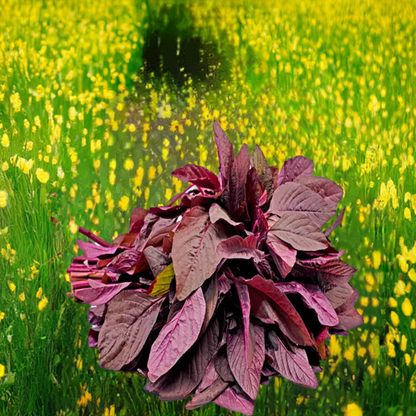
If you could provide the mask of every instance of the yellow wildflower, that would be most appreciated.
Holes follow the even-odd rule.
[[[3,147],[9,147],[10,145],[10,141],[8,136],[5,132],[2,137],[1,143]]]
[[[71,219],[69,222],[69,229],[72,234],[76,234],[78,232],[78,228],[79,228],[74,219]]]
[[[409,366],[411,361],[411,357],[407,352],[404,356],[404,358],[406,366]]]
[[[403,280],[399,280],[396,284],[394,290],[395,295],[396,293],[396,297],[398,297],[403,295],[406,293],[405,290],[406,286]]]
[[[15,292],[16,288],[16,286],[13,282],[9,281],[8,280],[8,285],[10,290],[12,291],[10,292]]]
[[[402,310],[404,315],[407,316],[411,316],[413,312],[413,307],[409,299],[406,297],[403,302],[402,305]]]
[[[329,346],[329,352],[331,356],[335,356],[340,354],[341,350],[338,340],[334,335],[331,335]]]
[[[389,307],[393,308],[397,307],[397,302],[394,298],[390,297],[388,303]]]
[[[366,353],[366,348],[362,347],[360,347],[357,352],[357,355],[360,357],[364,357]]]
[[[0,208],[3,208],[7,206],[8,193],[5,191],[0,191]]]
[[[416,283],[416,271],[412,268],[408,271],[408,275],[411,280]]]
[[[351,404],[348,404],[344,412],[345,416],[363,416],[363,414],[362,410],[358,405],[354,403],[349,403]]]
[[[134,162],[131,158],[127,158],[124,163],[124,166],[125,170],[130,171],[134,168]]]
[[[48,302],[47,298],[44,295],[40,301],[39,300],[38,307],[39,311],[41,311],[47,306]]]
[[[4,312],[0,312],[0,322],[4,319],[5,313]]]
[[[38,180],[42,183],[47,183],[50,177],[49,173],[45,171],[41,168],[38,168],[36,171],[36,175]]]
[[[373,259],[373,266],[376,270],[377,269],[380,267],[381,261],[381,255],[380,251],[374,251],[372,255]]]
[[[407,339],[405,335],[403,334],[401,338],[400,348],[402,351],[406,351],[407,347]]]
[[[43,291],[41,287],[40,286],[36,294],[36,298],[40,299],[42,296]]]
[[[21,302],[24,302],[25,300],[25,294],[23,292],[18,296],[20,297],[18,297]]]
[[[3,163],[1,167],[2,171],[7,171],[9,169],[9,165],[7,161],[3,162]]]
[[[126,211],[129,205],[130,199],[129,201],[129,197],[125,196],[123,196],[120,200],[118,204],[119,207],[122,211]]]
[[[355,360],[354,359],[355,347],[352,345],[346,350],[344,354],[344,358],[349,361]]]
[[[5,366],[1,364],[0,365],[0,378],[4,377],[5,373]]]
[[[398,314],[396,312],[392,311],[391,314],[391,319],[392,323],[396,328],[399,324],[400,320]]]

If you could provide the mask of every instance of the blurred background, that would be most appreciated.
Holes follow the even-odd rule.
[[[85,227],[109,242],[127,229],[131,209],[167,204],[185,186],[170,175],[175,168],[193,162],[217,172],[218,165],[211,124],[217,118],[237,149],[246,142],[251,150],[259,143],[270,164],[282,165],[285,159],[301,154],[315,161],[315,175],[328,177],[343,186],[346,216],[332,238],[337,249],[347,249],[343,259],[358,269],[351,282],[362,294],[357,305],[365,323],[345,337],[332,337],[328,344],[330,355],[318,377],[321,385],[314,391],[279,379],[261,388],[254,415],[406,416],[416,414],[416,243],[416,181],[414,156],[416,107],[416,4],[411,0],[243,1],[37,0],[0,0],[0,414],[47,416],[101,415],[106,416],[139,415],[153,416],[180,415],[209,416],[234,414],[213,404],[192,412],[185,411],[185,402],[165,403],[141,390],[146,380],[140,375],[102,370],[98,364],[98,351],[88,348],[88,305],[79,305],[65,294],[71,290],[66,270],[77,251],[78,226]]]

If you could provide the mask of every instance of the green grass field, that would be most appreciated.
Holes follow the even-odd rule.
[[[416,275],[416,181],[415,158],[416,80],[416,4],[411,0],[264,1],[188,1],[90,0],[0,0],[0,414],[9,416],[142,415],[189,415],[184,402],[165,403],[141,390],[146,380],[137,374],[117,373],[99,368],[97,351],[88,347],[87,305],[79,305],[65,294],[71,290],[66,269],[77,252],[78,226],[83,226],[109,241],[127,229],[131,209],[165,204],[185,186],[169,174],[184,163],[196,163],[218,171],[211,123],[217,118],[236,146],[260,144],[270,164],[281,166],[286,158],[301,154],[315,160],[315,175],[328,177],[343,186],[346,215],[333,240],[337,249],[348,249],[343,258],[358,269],[351,282],[362,294],[357,305],[365,323],[345,337],[332,337],[329,343],[330,356],[318,377],[321,386],[316,390],[302,388],[282,379],[261,388],[254,415],[406,416],[416,414]],[[162,70],[149,64],[159,58],[147,47],[156,28],[166,46]],[[231,415],[229,411],[210,405],[191,413],[196,416]],[[205,52],[202,65],[189,50],[193,44]],[[167,69],[176,52],[179,63]]]

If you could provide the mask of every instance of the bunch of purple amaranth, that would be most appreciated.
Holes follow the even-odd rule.
[[[329,235],[342,221],[344,210],[328,229],[320,230],[336,213],[337,206],[343,194],[342,188],[329,179],[313,176],[313,161],[301,156],[287,160],[279,172],[276,166],[269,166],[258,145],[251,154],[245,143],[235,158],[232,145],[218,123],[214,122],[214,134],[219,156],[219,175],[215,174],[203,167],[189,164],[174,171],[172,176],[192,184],[168,205],[147,209],[135,208],[131,215],[129,232],[118,236],[111,245],[80,227],[93,242],[77,241],[85,255],[74,259],[68,270],[75,300],[92,305],[89,312],[89,345],[100,349],[100,366],[109,370],[136,371],[149,379],[145,389],[168,401],[193,397],[185,408],[194,409],[210,402],[248,415],[252,414],[260,384],[267,384],[270,377],[281,376],[303,386],[316,388],[318,383],[314,373],[320,371],[320,362],[329,353],[324,341],[332,334],[340,334],[361,324],[362,319],[354,307],[359,294],[348,282],[356,270],[340,259],[342,254],[331,245]]]

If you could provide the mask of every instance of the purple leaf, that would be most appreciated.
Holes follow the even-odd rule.
[[[260,384],[261,372],[265,357],[264,330],[261,326],[251,324],[253,327],[255,342],[253,357],[250,365],[247,365],[244,343],[244,334],[242,329],[240,326],[236,334],[230,334],[229,332],[227,343],[227,355],[230,368],[237,382],[248,396],[254,400],[257,396]]]
[[[293,352],[289,351],[279,337],[277,337],[278,343],[279,345],[277,350],[268,350],[268,352],[273,358],[272,366],[284,377],[296,384],[311,388],[316,388],[319,383],[310,364],[305,350],[301,348],[292,347],[296,350]]]
[[[153,344],[150,352],[148,364],[149,372],[149,381],[154,382],[161,376],[169,371],[186,351],[194,344],[198,337],[201,329],[205,314],[206,306],[203,294],[202,289],[198,288],[193,295],[187,298],[180,312],[168,323],[162,329],[158,337]]]
[[[200,207],[193,207],[183,217],[180,225],[175,234],[173,239],[172,254],[173,265],[176,276],[176,295],[178,300],[183,300],[193,291],[202,285],[205,280],[212,276],[221,260],[221,256],[216,252],[217,244],[226,237],[222,229],[215,224],[210,223],[208,213],[206,210]]]
[[[231,288],[231,283],[230,281],[225,274],[223,274],[219,277],[218,282],[218,293],[219,295],[223,295],[227,293]]]
[[[128,364],[136,358],[145,344],[146,340],[156,321],[163,298],[156,299],[138,291],[127,290],[114,297],[109,304],[105,320],[100,332],[98,340],[98,346],[100,350],[100,366],[107,369],[116,370],[120,370],[123,366]]]
[[[229,203],[228,210],[231,218],[237,221],[243,221],[247,214],[245,186],[246,186],[247,175],[250,167],[250,156],[247,144],[243,144],[232,165],[229,187]]]
[[[172,172],[172,175],[180,180],[192,183],[197,186],[202,188],[206,188],[216,190],[220,189],[220,184],[217,176],[212,172],[205,168],[201,166],[190,164],[188,164],[180,168],[179,168]]]
[[[249,397],[243,393],[237,393],[232,387],[228,387],[221,395],[214,400],[214,403],[229,410],[241,413],[247,416],[252,416],[254,409],[254,400]]]
[[[219,164],[219,168],[222,179],[222,187],[224,188],[228,182],[231,175],[231,169],[234,159],[234,154],[233,147],[230,141],[221,127],[216,120],[214,120],[213,127],[214,131],[214,135],[218,153]]]
[[[132,283],[130,282],[123,282],[125,283],[107,284],[102,284],[96,287],[84,288],[74,290],[74,297],[85,303],[92,305],[100,305],[108,302],[120,292]]]
[[[244,224],[241,222],[237,222],[232,220],[229,216],[227,212],[219,205],[215,203],[210,206],[209,212],[209,216],[211,223],[215,223],[220,220],[224,220],[225,221],[234,227],[243,230],[241,231],[245,231]]]
[[[107,309],[107,304],[102,304],[98,306],[91,306],[89,309],[88,317],[88,321],[90,325],[100,326],[103,324],[105,316]]]
[[[289,182],[278,187],[273,195],[268,212],[281,216],[285,213],[292,212],[304,213],[317,224],[318,227],[322,227],[325,223],[335,215],[336,211],[333,207],[329,206],[325,200],[321,196],[314,192],[306,186],[296,182]]]
[[[276,283],[276,286],[286,294],[295,294],[301,296],[306,306],[316,312],[319,321],[322,325],[329,326],[336,326],[338,323],[338,318],[335,311],[322,291],[316,285],[302,285],[296,282],[286,282],[284,283]]]
[[[131,214],[130,219],[129,233],[139,233],[141,229],[144,224],[144,219],[148,213],[149,211],[140,207],[136,207]]]
[[[216,274],[214,274],[204,294],[206,305],[206,310],[203,324],[201,330],[202,334],[208,326],[214,314],[218,299],[218,280]]]
[[[204,375],[196,391],[197,393],[201,392],[206,389],[214,383],[219,377],[219,375],[215,369],[215,355],[210,361],[207,367]]]
[[[107,265],[107,269],[115,273],[119,273],[120,274],[124,273],[133,274],[135,273],[135,267],[139,261],[141,253],[133,249],[128,250],[124,250],[119,254]]]
[[[281,218],[270,228],[269,233],[283,241],[291,245],[294,249],[304,251],[313,251],[324,250],[328,245],[327,239],[320,229],[309,217],[304,214],[293,212],[283,214]]]
[[[302,266],[302,271],[311,276],[316,276],[319,283],[332,288],[347,283],[356,271],[356,269],[339,259],[335,258],[328,260],[323,263],[319,259],[319,257],[315,259],[305,260],[298,261],[298,264]]]
[[[209,387],[202,391],[195,394],[191,401],[186,404],[186,410],[193,410],[204,405],[209,403],[213,401],[228,387],[229,383],[225,382],[220,378],[217,378]]]
[[[314,192],[320,195],[327,203],[331,207],[335,209],[340,201],[343,195],[343,191],[342,187],[338,185],[333,181],[329,179],[320,177],[309,177],[301,176],[296,179],[296,182],[304,185],[311,189]]]
[[[247,175],[246,188],[246,201],[248,213],[251,221],[252,229],[258,219],[260,208],[259,183],[259,181],[256,170],[255,168],[250,168]]]
[[[306,176],[308,177],[313,176],[314,165],[312,160],[302,156],[296,156],[292,158],[285,161],[278,175],[277,187],[285,183],[293,181],[300,177]]]
[[[351,295],[343,304],[335,309],[339,319],[339,324],[333,329],[338,330],[342,330],[346,331],[355,328],[363,323],[363,319],[361,315],[357,311],[354,306],[359,297],[358,291],[354,288],[352,288],[353,293]]]
[[[220,348],[214,360],[214,364],[216,372],[217,372],[222,379],[223,380],[230,383],[235,381],[233,374],[231,371],[226,352],[226,348],[224,347],[225,348]],[[224,333],[223,336],[226,337],[226,333]]]
[[[252,259],[256,262],[260,262],[265,256],[263,252],[255,248],[255,243],[258,239],[254,236],[249,236],[244,239],[240,236],[236,235],[225,240],[218,244],[217,249],[217,254],[221,256],[221,258],[232,259]]]
[[[344,216],[345,211],[345,207],[344,207],[341,212],[340,214],[331,226],[327,228],[324,232],[324,235],[328,238],[333,231],[341,224]]]
[[[352,295],[354,293],[353,288],[349,283],[345,283],[345,284],[340,285],[326,292],[325,294],[328,300],[334,309],[336,309],[345,303]]]
[[[267,280],[256,274],[251,280],[240,279],[241,283],[247,284],[249,286],[251,305],[254,316],[256,309],[261,308],[263,302],[269,303],[272,307],[274,311],[274,317],[282,332],[291,340],[296,344],[303,345],[313,345],[313,341],[301,317],[284,293],[275,286],[271,280]]]
[[[98,345],[98,341],[99,331],[96,330],[92,328],[90,328],[88,336],[88,344],[90,348],[97,348]]]
[[[297,251],[287,244],[272,234],[270,233],[268,236],[269,238],[267,242],[268,247],[271,254],[278,270],[282,277],[285,278],[291,271],[296,261]]]
[[[185,356],[166,374],[161,377],[154,383],[149,383],[148,388],[149,392],[157,394],[161,400],[168,401],[177,400],[181,400],[189,396],[196,388],[200,384],[210,360],[217,348],[219,337],[219,328],[218,321],[214,319],[203,336]]]
[[[172,262],[171,258],[160,250],[152,246],[150,246],[145,248],[143,252],[145,256],[154,277],[156,277]]]
[[[237,281],[236,280],[235,285],[238,295],[242,311],[244,332],[244,344],[246,361],[246,365],[249,366],[252,361],[254,349],[254,338],[250,332],[250,299],[249,295],[248,286],[242,284]]]
[[[104,247],[95,243],[85,242],[81,240],[77,240],[77,243],[79,246],[83,251],[90,261],[90,259],[96,259],[100,256],[109,255],[115,254],[117,250],[124,247],[114,246],[116,247]]]
[[[262,187],[267,193],[267,200],[271,199],[274,191],[273,178],[272,173],[269,166],[267,161],[260,147],[256,145],[252,153],[251,157],[251,161],[252,165],[256,170],[259,181],[261,183]]]

